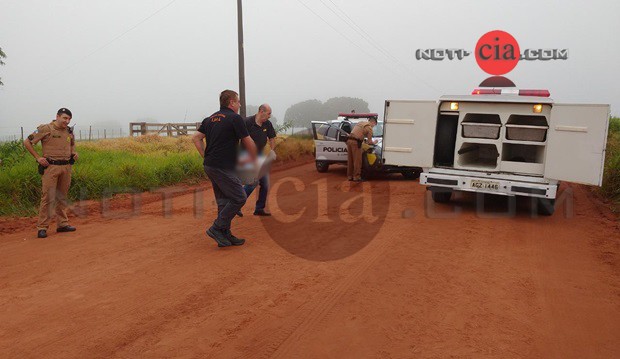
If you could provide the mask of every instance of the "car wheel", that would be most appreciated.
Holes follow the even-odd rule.
[[[437,203],[447,203],[451,200],[452,191],[451,189],[443,188],[433,188],[435,189],[431,189],[432,197],[433,201]]]
[[[329,165],[327,162],[323,161],[316,161],[316,168],[318,172],[323,173],[328,171]]]

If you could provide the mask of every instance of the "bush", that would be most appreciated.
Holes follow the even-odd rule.
[[[604,196],[616,201],[616,202],[620,202],[620,118],[611,118],[609,126],[609,132],[606,150],[606,154],[603,184],[601,188],[601,191]]]

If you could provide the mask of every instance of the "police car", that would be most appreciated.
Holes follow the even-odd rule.
[[[330,121],[312,121],[312,128],[315,145],[315,152],[316,168],[318,172],[327,172],[331,165],[347,165],[348,158],[346,142],[349,134],[357,123],[363,121],[367,121],[371,118],[378,119],[378,113],[339,113],[338,119]],[[418,167],[402,166],[385,166],[382,157],[383,121],[378,121],[377,125],[373,128],[373,139],[377,141],[376,145],[372,145],[364,143],[362,147],[363,151],[362,164],[362,176],[365,177],[373,173],[381,172],[385,173],[396,172],[401,173],[405,178],[414,179],[418,177],[422,169]]]

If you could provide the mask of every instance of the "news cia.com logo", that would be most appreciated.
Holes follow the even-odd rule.
[[[516,39],[510,34],[501,30],[495,30],[485,33],[478,41],[475,48],[475,57],[478,64],[483,71],[493,75],[502,75],[511,71],[517,64],[521,60],[531,61],[568,60],[568,49],[525,49],[522,53]],[[416,59],[421,60],[442,61],[445,59],[452,60],[456,59],[460,60],[472,54],[468,51],[463,49],[418,49],[416,52]]]

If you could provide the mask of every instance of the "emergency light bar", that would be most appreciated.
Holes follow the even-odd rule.
[[[485,95],[492,94],[496,95],[507,94],[515,94],[521,96],[550,97],[550,92],[547,90],[520,89],[510,88],[477,88],[472,91],[472,95]]]

